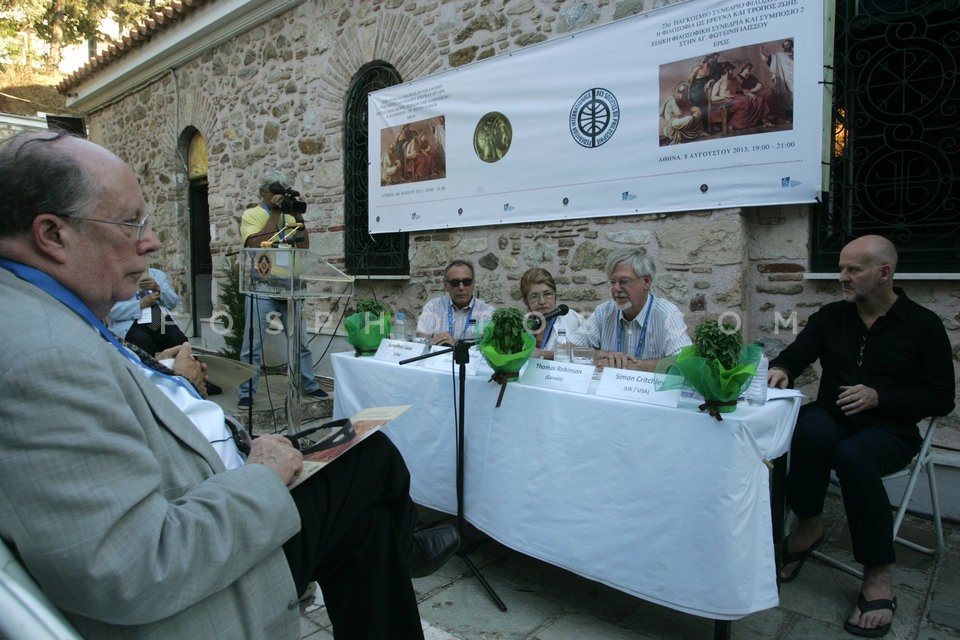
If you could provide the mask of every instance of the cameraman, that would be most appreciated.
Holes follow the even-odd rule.
[[[244,247],[261,247],[261,242],[278,241],[299,248],[309,248],[309,237],[304,225],[299,230],[285,229],[289,225],[299,223],[303,225],[303,203],[294,198],[299,194],[291,189],[287,177],[282,173],[271,171],[264,175],[259,184],[260,204],[243,212],[240,223],[240,234]],[[251,363],[256,366],[256,372],[251,380],[240,385],[238,406],[247,407],[252,405],[259,379],[259,370],[262,359],[262,341],[264,332],[268,329],[272,318],[279,317],[289,331],[286,300],[263,295],[248,295],[246,297],[246,316],[241,361]],[[322,398],[327,396],[315,379],[311,353],[307,345],[305,328],[302,323],[300,329],[301,389],[304,396]],[[293,210],[285,213],[284,209]]]

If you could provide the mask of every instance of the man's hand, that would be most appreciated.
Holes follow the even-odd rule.
[[[151,277],[145,274],[139,281],[139,286],[140,290],[145,291],[151,291],[159,293],[160,289],[156,281]]]
[[[596,350],[594,356],[594,363],[597,368],[601,370],[606,366],[613,368],[632,370],[639,370],[640,361],[630,355],[614,351],[606,351]]]
[[[246,464],[258,463],[263,464],[276,472],[285,485],[289,485],[301,472],[303,468],[303,457],[300,451],[294,448],[288,439],[278,434],[266,434],[252,439],[251,452],[246,460]]]
[[[160,292],[158,291],[152,291],[152,292],[140,298],[139,301],[140,308],[143,309],[148,308],[155,304],[159,304]]]
[[[174,372],[188,380],[204,398],[207,397],[206,388],[207,377],[205,364],[197,360],[192,354],[190,342],[185,342],[180,345],[160,352],[156,356],[158,360],[173,358],[174,363],[172,368]]]
[[[785,370],[778,368],[769,368],[767,376],[767,381],[768,387],[784,389],[788,387],[789,383],[789,376]]]
[[[860,384],[853,386],[840,386],[840,392],[836,404],[843,412],[847,416],[854,415],[864,411],[872,409],[878,406],[878,394],[876,390],[865,385]]]
[[[440,345],[453,346],[456,342],[452,336],[448,333],[444,332],[440,332],[433,335],[429,342],[430,345]]]

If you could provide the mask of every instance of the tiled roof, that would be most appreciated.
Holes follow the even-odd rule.
[[[158,9],[140,24],[126,32],[117,42],[112,44],[103,52],[89,59],[85,65],[61,81],[57,86],[58,91],[65,95],[69,90],[142,45],[163,31],[171,27],[201,6],[211,4],[217,0],[171,0],[167,5]]]

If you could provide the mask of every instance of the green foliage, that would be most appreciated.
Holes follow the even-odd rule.
[[[243,331],[245,324],[245,295],[240,292],[239,279],[239,265],[232,257],[226,259],[222,272],[224,279],[220,287],[219,301],[231,323],[232,331],[224,336],[225,346],[218,354],[233,359],[239,359],[244,338]]]
[[[374,300],[366,299],[358,299],[356,305],[356,312],[359,313],[367,312],[375,316],[379,316],[386,311],[382,304]]]
[[[731,369],[736,366],[739,360],[743,343],[741,332],[733,324],[724,322],[722,324],[715,320],[709,320],[702,323],[696,328],[694,342],[698,355],[709,360],[716,359],[725,369]]]
[[[501,354],[511,354],[523,351],[525,346],[523,338],[524,331],[524,314],[516,308],[501,308],[494,311],[492,316],[493,334],[490,341],[493,347]]]
[[[52,42],[58,28],[63,35],[60,43],[64,45],[81,43],[87,40],[95,39],[98,32],[98,26],[105,16],[110,4],[105,0],[54,0],[48,3],[45,12],[32,22],[33,29],[41,39],[47,42]]]

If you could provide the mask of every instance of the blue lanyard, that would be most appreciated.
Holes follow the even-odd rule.
[[[451,337],[456,339],[454,332],[453,303],[452,304],[452,298],[448,306],[448,330]],[[470,325],[470,321],[472,316],[473,306],[471,305],[467,314],[463,332],[462,339],[469,339],[467,332]]]
[[[645,336],[647,331],[649,316],[654,303],[654,296],[651,292],[649,296],[647,311],[644,317],[637,347],[635,352],[635,356],[639,361],[645,342]],[[618,319],[617,330],[617,351],[622,353],[622,325]]]
[[[542,349],[548,344],[552,329],[557,318],[553,317],[549,322],[544,332],[542,340],[540,344],[540,348]]]
[[[178,377],[173,377],[154,370],[148,367],[128,349],[124,348],[117,338],[93,313],[78,297],[46,273],[22,263],[0,258],[0,266],[52,296],[77,314],[95,329],[123,355],[140,366],[155,374],[160,375],[175,382],[185,388],[196,398],[201,398],[193,387]]]

